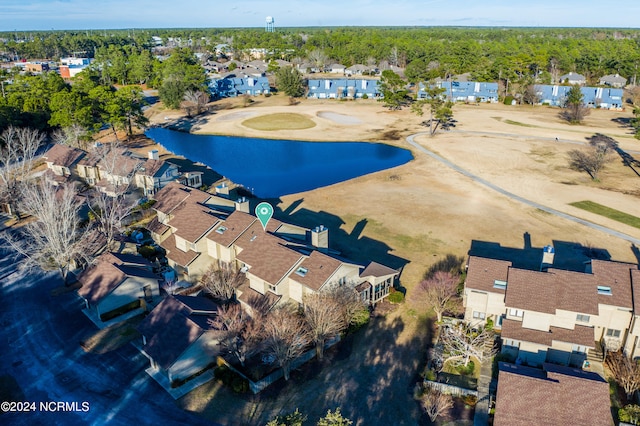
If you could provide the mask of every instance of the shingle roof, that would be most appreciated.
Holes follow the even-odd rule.
[[[303,257],[301,254],[286,247],[282,243],[283,241],[263,231],[260,224],[254,223],[238,240],[237,245],[243,249],[236,256],[238,260],[250,266],[249,272],[254,275],[273,285],[282,280]],[[255,229],[257,225],[260,229]]]
[[[176,229],[175,234],[190,242],[196,242],[202,237],[214,226],[220,221],[219,217],[214,214],[214,212],[207,207],[199,204],[193,204],[188,202],[184,202],[172,211],[172,217],[168,223],[171,226]]]
[[[610,401],[608,383],[595,373],[586,373],[576,369],[545,364],[546,371],[500,362],[494,422],[494,426],[528,426],[532,424],[541,426],[574,425],[612,426],[613,422],[610,409]]]
[[[327,282],[338,269],[343,262],[317,251],[313,251],[308,257],[304,259],[300,265],[293,271],[289,275],[290,278],[315,291],[319,291],[322,286]],[[305,269],[297,272],[299,268]]]
[[[632,282],[632,288],[634,304],[634,315],[640,315],[640,270],[631,270]]]
[[[372,276],[377,278],[386,276],[390,275],[394,275],[399,273],[399,271],[378,263],[371,261],[367,266],[360,274],[360,278]]]
[[[186,253],[176,247],[175,239],[175,235],[171,235],[159,245],[167,251],[167,258],[184,267],[187,266],[195,260],[200,254],[192,250],[188,250]]]
[[[212,196],[205,192],[196,189],[183,186],[176,182],[170,182],[153,196],[156,201],[153,208],[157,211],[168,214],[182,203],[187,202],[192,204],[203,203]]]
[[[523,328],[521,321],[506,319],[503,321],[501,335],[504,338],[535,343],[551,347],[553,341],[575,344],[593,348],[595,343],[594,330],[590,327],[576,325],[574,330],[551,326],[549,332],[525,328]]]
[[[161,175],[166,169],[170,164],[162,160],[146,159],[141,165],[141,166],[137,172],[143,175],[153,177],[157,174]],[[162,173],[157,173],[162,170]]]
[[[157,216],[156,215],[146,226],[146,228],[150,231],[155,233],[156,234],[161,235],[168,231],[170,227],[161,223],[157,218]]]
[[[504,289],[494,287],[495,280],[507,281],[509,267],[513,264],[509,261],[497,260],[474,256],[470,256],[468,262],[467,276],[465,284],[467,288],[503,294],[506,293]]]
[[[221,223],[212,230],[206,237],[224,247],[228,247],[251,225],[257,220],[255,216],[239,211],[234,211]]]
[[[547,272],[531,271],[514,268],[510,268],[508,276],[508,286],[505,299],[506,306],[521,309],[553,314],[559,309],[588,314],[598,314],[597,288],[594,276],[590,274],[553,269],[549,269]]]
[[[593,259],[591,262],[591,271],[595,278],[597,285],[610,287],[612,291],[610,295],[598,295],[598,302],[604,304],[632,309],[633,305],[632,296],[631,270],[638,270],[638,265],[634,264]],[[636,299],[639,304],[640,300]]]
[[[202,297],[192,296],[168,296],[142,321],[138,328],[141,334],[145,336],[147,340],[143,349],[162,369],[169,369],[173,364],[187,348],[202,336],[205,331],[215,330],[207,321],[215,316],[217,309],[217,305],[211,301]],[[199,312],[195,313],[191,306],[197,306]]]
[[[145,278],[158,279],[151,271],[147,269],[148,263],[139,256],[131,255],[124,255],[112,253],[104,253],[96,259],[96,263],[86,269],[78,276],[78,281],[83,285],[78,291],[79,295],[87,300],[91,303],[96,303],[109,294],[123,282],[127,277],[140,277]],[[143,267],[132,265],[143,265]]]
[[[66,167],[72,167],[75,162],[85,155],[85,152],[79,149],[66,146],[58,144],[54,144],[43,156],[47,162],[53,163],[55,165]]]

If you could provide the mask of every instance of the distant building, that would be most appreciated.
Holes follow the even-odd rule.
[[[341,99],[345,98],[354,99],[366,97],[369,98],[381,98],[382,94],[379,89],[379,81],[372,79],[349,79],[344,78],[340,79],[330,79],[308,80],[308,93],[306,97],[316,99]]]
[[[63,58],[60,60],[59,73],[63,79],[70,79],[74,77],[81,72],[90,65],[91,61],[89,58]]]
[[[438,81],[434,85],[446,90],[441,95],[456,102],[489,102],[494,103],[498,101],[498,84],[489,82],[457,81]],[[418,99],[426,99],[426,93],[424,84],[420,83],[417,95]]]
[[[214,98],[237,97],[237,96],[246,95],[254,96],[264,94],[270,94],[271,91],[269,82],[266,77],[236,77],[228,76],[223,78],[210,80],[209,87],[211,93]]]
[[[568,73],[559,77],[560,83],[564,83],[572,85],[576,84],[581,85],[585,85],[586,83],[586,77],[583,75],[577,73],[571,72]]]
[[[617,74],[613,75],[606,75],[599,79],[599,85],[604,85],[616,88],[621,88],[626,85],[627,79]]]
[[[622,109],[624,104],[623,97],[623,89],[615,88],[589,87],[581,87],[580,89],[583,95],[584,104],[589,107],[616,110]],[[564,106],[566,98],[571,86],[547,85],[536,85],[535,88],[537,96],[539,100],[539,104],[546,104],[552,106]]]

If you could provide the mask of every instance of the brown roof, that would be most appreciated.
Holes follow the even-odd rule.
[[[612,289],[611,295],[598,295],[598,302],[604,304],[627,308],[631,309],[633,307],[632,298],[632,293],[631,270],[638,270],[638,265],[633,264],[593,259],[591,262],[591,269],[598,286],[608,286]]]
[[[594,329],[590,327],[576,325],[574,330],[551,326],[549,331],[541,331],[522,327],[522,322],[516,320],[504,319],[503,321],[501,334],[503,338],[511,339],[535,343],[551,347],[553,341],[563,342],[585,346],[594,348]]]
[[[159,245],[167,251],[167,258],[184,267],[187,266],[195,260],[200,254],[192,250],[188,250],[186,253],[176,247],[175,240],[175,235],[171,235]]]
[[[505,300],[505,306],[544,313],[555,314],[557,309],[588,314],[598,315],[597,285],[594,276],[590,274],[553,269],[544,272],[524,270],[510,267],[508,277],[508,285]]]
[[[138,172],[143,175],[153,177],[165,166],[171,165],[162,160],[146,159],[141,165]],[[164,169],[163,172],[164,174]]]
[[[130,153],[125,149],[118,152],[114,151],[99,161],[98,166],[100,170],[108,171],[111,175],[124,177],[132,175],[137,169],[141,163],[141,160],[131,157]]]
[[[56,165],[67,167],[69,168],[82,157],[85,155],[85,152],[81,150],[76,148],[72,148],[67,146],[58,144],[54,144],[43,156],[47,162],[50,162]]]
[[[545,364],[546,371],[500,362],[494,422],[494,426],[528,426],[533,424],[541,426],[572,425],[613,426],[613,420],[611,415],[608,383],[596,374],[566,367]]]
[[[118,255],[110,253],[104,253],[96,259],[96,263],[86,269],[78,276],[78,281],[83,285],[78,291],[79,295],[87,300],[91,303],[96,303],[109,294],[123,282],[126,278],[133,276],[154,279],[158,279],[151,271],[143,267],[135,266],[131,266],[138,263],[129,262],[131,259],[127,256]],[[138,258],[141,256],[133,256],[132,257]]]
[[[205,192],[196,189],[183,186],[176,182],[169,182],[166,186],[156,193],[153,197],[157,202],[154,204],[153,208],[157,211],[167,214],[184,202],[188,202],[192,204],[202,203],[212,196]]]
[[[224,247],[228,247],[250,226],[257,220],[255,216],[239,211],[234,211],[222,222],[211,231],[207,236],[207,238],[219,244]]]
[[[157,216],[156,215],[146,226],[146,228],[150,231],[156,234],[161,235],[168,231],[170,227],[161,223],[157,218]]]
[[[327,282],[342,264],[342,262],[338,260],[317,251],[313,251],[310,256],[304,259],[302,263],[289,274],[290,278],[315,291],[319,291],[322,286]],[[304,268],[306,272],[299,270],[300,268]]]
[[[640,315],[640,270],[631,270],[632,282],[633,294],[634,306],[634,315]]]
[[[196,296],[167,296],[141,323],[137,328],[147,339],[143,349],[161,368],[167,369],[206,331],[215,330],[207,321],[214,317],[217,311],[217,305],[208,299]],[[199,309],[191,309],[195,305]]]
[[[212,210],[202,205],[196,203],[192,204],[188,202],[183,202],[177,208],[172,211],[172,217],[168,223],[171,227],[175,228],[175,234],[190,242],[194,243],[202,237],[214,226],[221,220],[216,216]]]
[[[513,264],[509,261],[491,259],[474,256],[469,256],[468,265],[465,287],[472,289],[504,294],[506,290],[499,288],[495,288],[494,285],[495,280],[507,281],[509,268]]]
[[[252,309],[266,307],[266,310],[270,310],[283,297],[268,291],[264,294],[250,288],[249,280],[247,279],[237,288],[238,298],[239,301],[244,303],[251,307]]]
[[[301,254],[286,247],[282,244],[283,241],[262,230],[262,226],[258,223],[254,223],[238,240],[237,245],[243,249],[236,256],[238,260],[250,266],[249,272],[254,275],[273,285],[282,280],[303,257]]]
[[[394,269],[393,269],[381,264],[371,261],[367,266],[360,274],[360,277],[366,277],[370,276],[377,277],[381,277],[389,275],[394,275],[400,272]]]

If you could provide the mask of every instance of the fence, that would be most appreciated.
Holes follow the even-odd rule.
[[[442,383],[425,380],[424,385],[432,389],[434,389],[442,393],[451,395],[456,396],[463,396],[472,395],[478,398],[478,392],[476,391],[444,383]]]
[[[284,376],[284,371],[280,368],[261,379],[255,382],[251,380],[221,357],[220,360],[228,367],[242,377],[248,381],[250,389],[255,395],[276,381]],[[315,357],[316,353],[315,347],[313,348],[291,362],[290,366],[290,370],[297,368]],[[325,344],[325,348],[329,348],[340,341],[340,336],[337,336]]]

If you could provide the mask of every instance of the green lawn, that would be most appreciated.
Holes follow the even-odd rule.
[[[570,205],[614,220],[640,229],[640,218],[599,204],[591,201],[580,201],[578,202],[570,203]]]
[[[286,130],[298,130],[311,128],[316,126],[315,122],[303,115],[295,113],[276,113],[272,114],[263,115],[245,120],[242,124],[247,127],[257,130],[269,131]]]

